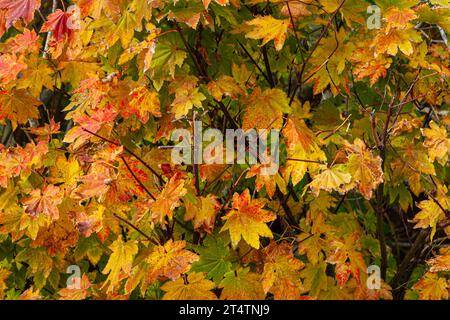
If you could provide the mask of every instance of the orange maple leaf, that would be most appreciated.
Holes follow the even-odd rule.
[[[25,212],[29,214],[34,217],[40,214],[43,214],[49,217],[53,220],[57,220],[59,217],[59,211],[57,206],[62,203],[61,190],[56,186],[52,185],[48,185],[40,189],[36,189],[30,192],[30,196],[22,201],[25,209]]]
[[[250,246],[258,249],[260,245],[259,236],[271,238],[273,237],[272,232],[266,224],[276,219],[276,215],[269,211],[262,209],[265,205],[265,201],[260,199],[251,199],[250,192],[247,188],[241,195],[234,193],[232,201],[232,208],[222,219],[226,221],[220,232],[229,230],[230,235],[233,246],[236,246],[242,237]]]

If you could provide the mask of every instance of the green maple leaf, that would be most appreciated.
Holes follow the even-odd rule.
[[[230,271],[232,264],[230,261],[230,253],[229,249],[221,238],[217,237],[207,237],[204,242],[202,247],[195,248],[200,256],[200,260],[194,263],[191,268],[191,271],[198,272],[207,272],[207,277],[217,283],[223,278],[224,274]]]

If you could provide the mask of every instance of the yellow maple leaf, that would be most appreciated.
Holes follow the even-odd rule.
[[[197,273],[193,272],[185,278],[180,278],[174,281],[170,281],[165,283],[160,289],[166,292],[163,297],[163,300],[217,300],[216,295],[211,291],[215,286],[213,282],[205,278],[203,273]]]
[[[417,16],[413,10],[409,8],[401,9],[397,7],[392,7],[384,14],[384,18],[387,22],[387,26],[386,33],[392,28],[401,29],[405,29],[411,26],[409,22],[417,18]]]
[[[276,219],[276,215],[269,211],[262,209],[265,205],[265,201],[258,199],[251,199],[249,189],[246,189],[241,195],[234,193],[232,201],[232,208],[222,219],[226,221],[223,227],[222,226],[221,232],[229,230],[230,235],[233,246],[236,247],[241,238],[242,238],[251,246],[257,249],[260,247],[259,236],[271,238],[273,237],[272,232],[266,224],[266,223]]]
[[[195,107],[202,108],[202,101],[207,98],[200,92],[198,88],[196,88],[189,90],[182,88],[176,92],[175,98],[171,105],[172,108],[171,111],[175,115],[175,119],[179,119],[187,115],[191,109],[195,106]]]
[[[447,300],[449,297],[449,288],[450,286],[447,280],[443,277],[439,277],[437,273],[428,272],[411,288],[419,293],[419,298],[423,300],[442,300],[440,299]]]
[[[11,272],[8,270],[4,268],[0,268],[0,298],[3,299],[5,289],[7,289],[7,286],[5,282],[8,277],[10,276]]]
[[[185,201],[186,212],[184,216],[184,220],[188,221],[192,220],[194,227],[196,230],[200,229],[205,232],[210,233],[213,231],[216,214],[219,208],[220,208],[220,204],[215,196],[210,194],[205,197],[197,197],[195,202]]]
[[[228,96],[232,99],[236,99],[240,95],[245,95],[246,93],[238,84],[234,78],[229,76],[223,75],[218,79],[214,81],[210,81],[207,86],[208,90],[215,100],[221,101],[223,96]]]
[[[243,130],[246,130],[254,128],[261,130],[280,129],[283,121],[282,117],[284,113],[290,113],[291,110],[287,96],[281,89],[267,89],[263,91],[258,87],[257,87],[248,98],[245,102],[246,107],[247,106],[242,125]]]
[[[319,174],[314,177],[312,182],[309,185],[313,194],[316,196],[319,194],[320,190],[323,190],[328,192],[333,190],[341,192],[345,192],[345,188],[344,186],[350,182],[352,178],[351,174],[345,171],[343,165],[336,165],[331,168],[328,168]]]
[[[88,294],[88,289],[90,288],[91,284],[86,274],[83,274],[81,278],[78,278],[77,282],[78,281],[80,282],[80,286],[79,288],[75,287],[70,287],[64,288],[58,291],[58,295],[60,296],[60,300],[83,300],[87,298]],[[75,280],[77,278],[72,278]]]
[[[103,13],[111,17],[116,18],[120,13],[120,0],[98,0],[94,1],[90,0],[78,0],[78,4],[83,15],[84,16],[88,15],[92,17],[96,20],[100,18],[102,13]]]
[[[109,247],[112,251],[107,264],[101,273],[108,274],[108,278],[105,282],[104,287],[109,282],[108,291],[114,291],[114,287],[119,285],[120,281],[130,275],[131,270],[134,256],[138,253],[138,246],[136,242],[132,241],[124,242],[120,235]]]
[[[136,15],[132,12],[125,10],[122,15],[117,24],[113,39],[111,45],[118,39],[120,39],[123,48],[127,48],[129,45],[133,37],[135,29],[137,29],[141,25],[136,19]]]
[[[294,185],[298,184],[303,178],[307,171],[316,172],[322,166],[324,165],[320,163],[326,161],[326,155],[320,148],[318,141],[312,130],[308,128],[303,119],[297,116],[289,116],[282,132],[284,137],[286,138],[287,152],[287,162],[283,174],[287,181],[290,177]]]
[[[219,283],[219,288],[222,288],[222,292],[220,298],[222,300],[226,299],[229,300],[262,300],[266,297],[260,280],[260,275],[249,271],[251,270],[249,269],[240,268],[235,271],[231,271],[225,274],[224,279]]]
[[[360,24],[364,24],[364,14],[367,10],[367,3],[363,2],[359,0],[345,0],[344,4],[342,0],[319,0],[320,4],[323,5],[323,9],[327,12],[331,14],[341,6],[340,12],[341,12],[343,18],[349,26],[352,25],[352,22],[356,22]]]
[[[309,296],[316,297],[323,291],[327,291],[328,285],[328,281],[326,273],[327,264],[323,261],[320,261],[316,264],[308,263],[304,269],[300,271],[300,277],[304,279],[303,283],[305,291]]]
[[[416,206],[422,210],[418,213],[417,213],[411,222],[416,223],[415,228],[423,228],[421,229],[431,228],[430,238],[433,239],[434,235],[435,235],[438,222],[445,218],[445,212],[441,208],[435,201],[430,199],[431,200],[425,200],[421,202]]]
[[[430,272],[450,271],[450,247],[444,247],[440,249],[439,253],[440,254],[435,257],[427,261],[427,263],[430,267]]]
[[[0,91],[0,123],[5,123],[4,120],[5,118],[11,120],[12,125],[14,130],[18,124],[22,124],[26,123],[30,119],[36,119],[39,114],[37,108],[41,103],[27,91],[22,89],[18,90],[14,89],[10,91]]]
[[[289,19],[282,20],[276,19],[271,16],[265,16],[263,17],[258,17],[250,21],[246,22],[246,25],[251,28],[251,31],[247,32],[246,35],[247,38],[256,39],[261,39],[263,40],[261,45],[264,45],[273,39],[275,46],[276,50],[281,50],[284,44],[286,37],[287,32],[289,25]]]
[[[148,122],[150,114],[157,117],[161,117],[159,96],[157,92],[153,92],[142,86],[135,89],[130,93],[131,97],[129,104],[132,110],[125,110],[129,113],[135,113],[138,117],[144,124]]]
[[[380,157],[373,154],[361,139],[357,138],[353,144],[346,144],[346,148],[350,153],[346,164],[348,173],[350,173],[352,177],[351,183],[356,184],[360,193],[367,199],[370,200],[372,196],[373,191],[378,185],[384,181],[384,174],[381,167],[382,161]]]
[[[447,162],[450,151],[450,140],[445,126],[439,127],[434,121],[430,121],[430,128],[422,128],[421,130],[422,134],[425,138],[424,145],[428,149],[428,153],[430,161],[434,162],[436,158],[440,164],[444,166]]]
[[[291,1],[284,1],[282,0],[278,2],[284,2],[284,4],[281,10],[281,14],[288,17],[292,16],[295,20],[296,19],[303,16],[309,16],[312,14],[308,9],[307,5],[313,2],[313,0],[306,0],[301,2]]]
[[[50,89],[53,87],[53,81],[51,76],[53,72],[51,68],[49,68],[47,61],[43,59],[37,58],[32,58],[27,64],[27,69],[23,71],[22,76],[17,83],[17,89],[25,89],[29,88],[30,93],[35,97],[39,97],[43,86]]]
[[[413,29],[402,30],[396,29],[391,29],[386,32],[382,31],[378,32],[372,43],[371,47],[375,47],[375,54],[377,55],[386,53],[393,56],[397,55],[398,51],[399,50],[408,56],[412,54],[414,50],[413,45],[414,42],[420,42],[421,38],[419,33]]]
[[[276,189],[277,185],[282,193],[286,195],[286,183],[278,172],[272,175],[265,174],[261,171],[270,168],[272,164],[268,163],[269,164],[257,164],[252,166],[246,175],[246,179],[252,178],[252,177],[256,176],[255,186],[258,193],[264,186],[266,190],[269,197],[273,199]]]
[[[263,252],[264,256],[264,269],[262,275],[262,284],[265,293],[271,292],[276,300],[294,300],[299,298],[303,290],[303,287],[300,279],[299,272],[304,266],[304,263],[294,257],[293,252],[293,248],[291,244],[287,242],[283,242],[278,244],[273,241],[271,241],[270,245],[265,248]]]
[[[149,266],[147,273],[147,282],[151,283],[160,278],[168,278],[175,281],[184,273],[188,272],[193,262],[197,261],[200,258],[194,253],[185,249],[186,243],[185,241],[176,241],[168,240],[164,245],[156,246],[150,255],[147,257],[146,262]]]

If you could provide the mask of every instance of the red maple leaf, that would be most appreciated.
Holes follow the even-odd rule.
[[[41,5],[41,0],[0,0],[0,9],[7,9],[6,18],[6,26],[7,28],[11,27],[13,23],[21,18],[24,18],[25,22],[28,23],[32,21],[34,17],[34,13]]]

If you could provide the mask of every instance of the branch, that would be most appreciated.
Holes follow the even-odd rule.
[[[269,84],[270,85],[271,85],[271,81],[268,76],[261,68],[248,51],[243,44],[239,41],[237,41],[240,46],[244,51],[261,74],[266,80]]]
[[[160,245],[160,243],[149,236],[142,231],[130,222],[114,213],[113,216],[119,220],[126,224],[139,233],[147,239],[154,244],[158,246]]]
[[[273,88],[275,87],[275,83],[271,69],[270,64],[267,53],[267,49],[266,45],[261,48],[263,55],[265,65],[266,69],[266,72],[268,76],[269,83],[271,88]]]
[[[297,76],[298,80],[298,83],[296,87],[293,92],[293,96],[291,98],[292,100],[295,95],[298,89],[302,87],[303,79],[302,81],[303,76],[306,66],[307,63],[312,56],[316,49],[318,48],[319,44],[324,37],[325,35],[332,23],[337,14],[340,10],[344,4],[346,0],[343,0],[335,11],[334,11],[327,24],[320,35],[318,39],[315,43],[313,47],[303,63],[302,66],[301,70]]]
[[[419,253],[420,256],[421,249],[425,243],[425,241],[428,236],[430,230],[421,230],[419,234],[416,239],[399,266],[395,275],[391,281],[390,284],[395,294],[396,298],[401,298],[403,290],[403,284],[409,279],[410,275],[406,273],[408,269],[412,270],[415,265]]]
[[[289,158],[287,158],[286,161],[292,161],[301,162],[312,163],[321,164],[325,164],[324,162],[320,161],[311,160],[305,159]]]
[[[156,199],[143,183],[140,180],[135,174],[128,164],[123,156],[121,156],[121,158],[123,161],[128,170],[131,174],[135,180],[146,192],[155,202],[156,200]]]

